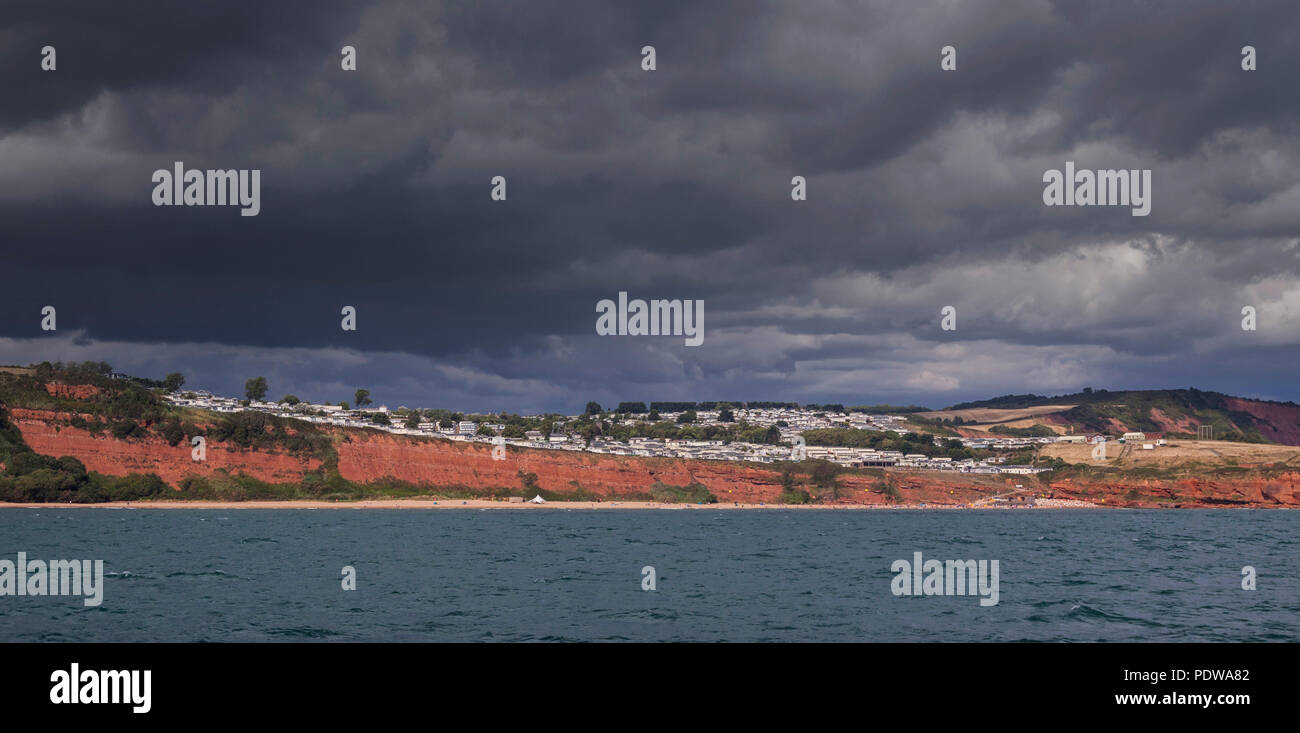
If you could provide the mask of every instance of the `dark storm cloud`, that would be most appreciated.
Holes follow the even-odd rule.
[[[995,391],[1068,390],[1084,384],[1161,386],[1160,374],[1197,386],[1295,397],[1281,364],[1300,355],[1298,113],[1300,42],[1290,3],[1163,2],[1126,5],[1034,2],[892,3],[479,2],[92,5],[25,2],[0,19],[0,81],[11,103],[0,109],[0,209],[6,244],[0,359],[20,361],[113,352],[121,364],[167,372],[167,358],[229,392],[253,369],[266,368],[304,397],[332,397],[348,383],[383,385],[397,402],[572,409],[588,396],[866,401],[882,396],[939,404]],[[594,337],[594,303],[624,290],[640,296],[706,299],[706,345]],[[193,167],[262,169],[262,214],[248,219],[226,208],[154,208],[149,175],[178,159]],[[1125,208],[1044,208],[1041,175],[1071,159],[1088,168],[1152,168],[1155,187],[1150,217],[1132,217]],[[40,334],[36,313],[48,302],[59,306],[60,330],[79,330],[81,343]],[[1261,330],[1245,343],[1236,322],[1243,303],[1261,308]],[[952,303],[961,313],[958,333],[938,330],[938,309]],[[342,305],[358,306],[360,330],[345,334],[337,326]],[[939,47],[958,47],[958,71],[939,72]],[[488,200],[491,176],[508,177],[508,203]],[[58,47],[58,72],[39,71],[40,46]],[[339,71],[339,47],[357,46],[358,72]],[[1259,71],[1240,71],[1240,46],[1259,49]],[[808,177],[809,201],[790,201],[792,175]],[[659,70],[640,70],[640,48],[655,45]],[[1268,357],[1242,361],[1243,346]]]
[[[0,30],[0,85],[23,103],[0,106],[0,124],[10,128],[75,110],[100,93],[156,88],[182,88],[193,94],[219,94],[231,91],[251,75],[265,72],[266,64],[284,64],[278,68],[286,72],[320,69],[325,55],[318,45],[322,39],[334,40],[353,26],[361,4],[326,0],[291,0],[235,6],[227,3],[178,3],[161,0],[143,0],[126,4],[46,0],[7,2]],[[41,73],[38,53],[44,45],[56,46],[59,76],[57,83]]]

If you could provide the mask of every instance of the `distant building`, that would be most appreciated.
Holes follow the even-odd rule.
[[[1038,472],[1039,470],[1031,466],[1021,465],[1005,465],[1001,467],[1000,472],[1010,474],[1033,474]]]
[[[474,435],[477,429],[477,423],[472,421],[460,421],[458,425],[458,434],[463,435]]]
[[[1126,442],[1140,442],[1146,440],[1146,434],[1142,432],[1127,432],[1122,435],[1122,439]]]

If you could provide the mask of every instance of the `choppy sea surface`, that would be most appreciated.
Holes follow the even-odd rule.
[[[906,511],[772,510],[342,510],[94,509],[0,509],[0,559],[102,559],[105,567],[103,604],[86,608],[79,597],[0,596],[0,641],[843,641],[1298,641],[1300,632],[1300,512],[1255,510],[1098,510]],[[999,560],[999,603],[982,607],[977,596],[895,596],[891,563],[917,553],[929,560]],[[343,566],[356,568],[356,590],[342,589]],[[1244,566],[1255,568],[1256,590],[1242,590]],[[643,590],[644,567],[654,567],[655,590]]]

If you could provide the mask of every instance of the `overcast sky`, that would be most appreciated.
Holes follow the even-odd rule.
[[[365,386],[379,403],[452,409],[573,412],[594,401],[739,399],[942,405],[1008,393],[1189,386],[1269,399],[1300,400],[1300,19],[1295,2],[794,2],[496,2],[59,3],[11,2],[0,17],[0,363],[96,359],[148,377],[181,370],[193,386],[239,395],[248,376],[266,375],[272,395],[338,402]],[[246,218],[230,207],[154,207],[152,172],[181,160],[190,168],[261,169],[261,214]],[[1135,218],[1126,207],[1045,207],[1042,174],[1069,161],[1081,168],[1152,169],[1152,213]],[[705,300],[704,344],[688,348],[681,337],[596,336],[597,300],[633,297]],[[42,306],[56,306],[58,331],[40,330]],[[340,69],[341,46],[357,48],[357,71]],[[1257,48],[1258,70],[1241,70],[1241,46]],[[342,306],[357,307],[357,331],[340,329]],[[491,201],[491,178],[507,177],[507,201]],[[940,48],[956,47],[957,70],[940,70]],[[940,308],[957,308],[957,330],[940,329]],[[807,201],[790,199],[794,175],[807,177]],[[41,71],[42,46],[55,46],[57,70]],[[1258,330],[1241,330],[1244,305],[1257,308]],[[642,46],[655,46],[657,70],[642,70]]]

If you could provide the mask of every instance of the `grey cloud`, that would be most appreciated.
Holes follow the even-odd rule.
[[[281,3],[238,11],[184,4],[24,4],[0,21],[0,82],[20,101],[0,113],[0,209],[9,243],[0,324],[12,361],[38,360],[38,308],[58,304],[61,322],[90,334],[82,355],[112,344],[150,344],[158,359],[131,362],[165,372],[164,357],[213,351],[197,363],[214,385],[240,385],[248,370],[303,348],[334,365],[355,358],[403,400],[573,409],[587,398],[869,400],[872,394],[931,402],[1031,389],[1175,385],[1295,396],[1281,363],[1296,361],[1300,181],[1295,88],[1300,60],[1288,2],[1158,2],[1127,6],[1035,1],[946,3],[523,3]],[[263,169],[263,213],[251,220],[212,210],[160,210],[149,205],[149,172],[179,159],[195,166]],[[624,289],[642,297],[704,298],[709,306],[705,347],[595,337],[593,304]],[[1125,209],[1042,207],[1042,172],[1072,159],[1087,167],[1151,167],[1156,185],[1151,217],[1131,217]],[[292,360],[276,378],[324,394],[359,376]],[[1261,307],[1261,330],[1244,341],[1233,316],[1246,299]],[[960,306],[962,346],[937,331],[938,307]],[[361,330],[343,335],[336,314],[343,303],[359,306]],[[59,72],[41,74],[37,52],[46,41],[59,46]],[[1259,48],[1260,71],[1241,72],[1238,49],[1247,42]],[[939,47],[958,46],[958,72],[939,71]],[[343,43],[358,47],[356,74],[337,69]],[[488,200],[491,176],[508,177],[509,202]],[[790,176],[808,177],[809,201],[790,201]],[[657,46],[659,71],[639,70],[642,45]]]

